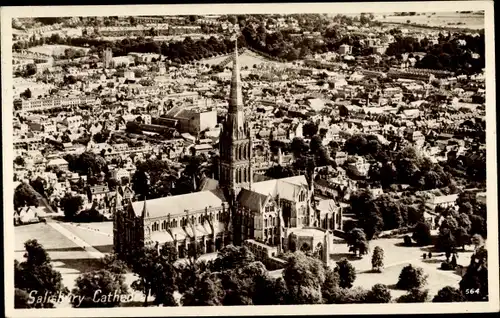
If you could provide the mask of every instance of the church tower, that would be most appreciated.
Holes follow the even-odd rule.
[[[229,102],[228,113],[223,125],[220,137],[220,150],[219,185],[231,199],[230,201],[234,200],[237,195],[242,188],[250,189],[253,177],[253,170],[251,165],[252,155],[252,144],[249,126],[245,118],[242,91],[242,84],[240,74],[240,68],[238,58],[238,49],[236,44],[234,56],[231,83],[229,97]]]

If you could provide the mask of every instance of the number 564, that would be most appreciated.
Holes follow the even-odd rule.
[[[475,289],[466,289],[466,294],[479,294],[480,292],[479,288]]]

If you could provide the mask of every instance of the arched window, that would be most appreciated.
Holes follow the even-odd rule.
[[[247,174],[247,169],[244,169],[243,172],[243,176],[244,174],[243,178],[243,182],[247,182],[248,181]]]
[[[264,225],[266,227],[268,227],[268,220],[269,219],[265,218]]]

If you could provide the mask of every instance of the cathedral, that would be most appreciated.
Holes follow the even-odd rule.
[[[242,89],[237,48],[234,55],[227,117],[224,121],[220,137],[219,179],[217,189],[135,202],[123,200],[118,191],[115,198],[114,219],[114,248],[116,253],[123,256],[132,254],[137,250],[145,246],[160,246],[168,242],[174,244],[181,259],[195,248],[202,253],[216,252],[228,244],[240,245],[247,240],[252,240],[270,247],[277,247],[278,251],[289,251],[288,242],[294,231],[308,228],[326,231],[341,228],[341,212],[337,211],[320,212],[316,207],[314,199],[314,171],[310,171],[305,175],[257,182],[253,182],[254,172],[252,167],[253,147],[249,124],[245,117]]]

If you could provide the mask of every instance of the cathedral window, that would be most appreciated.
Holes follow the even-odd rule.
[[[299,202],[301,202],[305,201],[305,198],[306,196],[304,192],[301,192],[299,196]]]
[[[265,218],[264,227],[268,227],[268,220],[269,219]]]
[[[159,229],[159,225],[156,221],[155,223],[153,223],[152,227],[152,231],[158,231]]]

